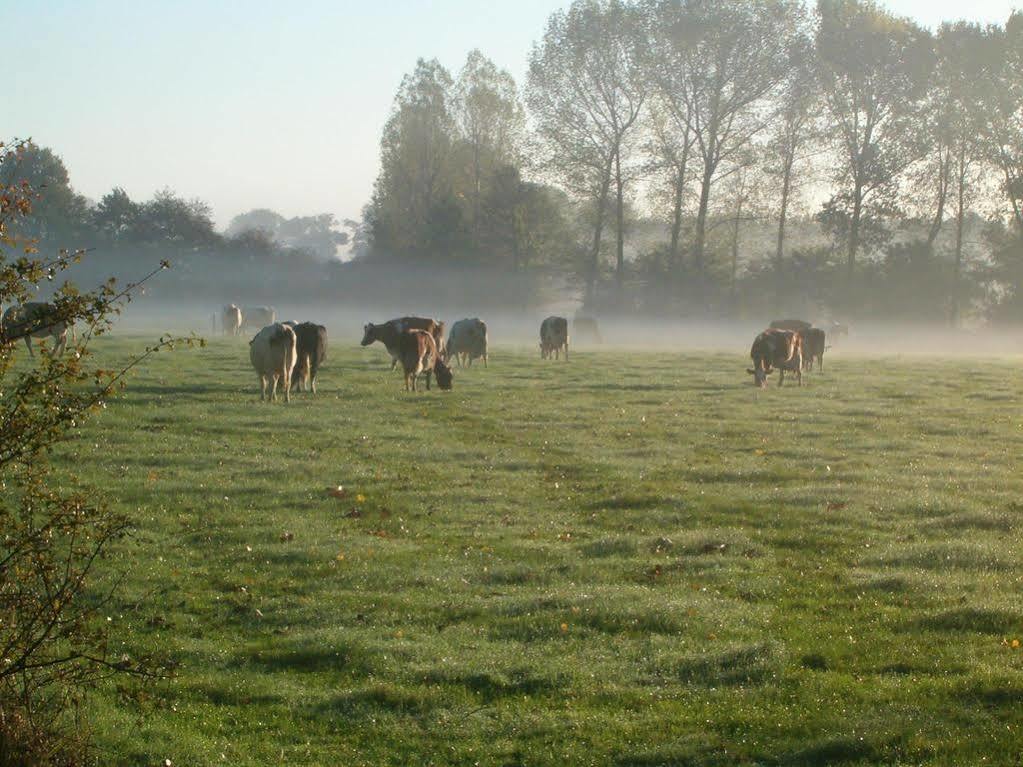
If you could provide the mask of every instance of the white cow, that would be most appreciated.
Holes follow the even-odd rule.
[[[224,305],[222,312],[222,332],[226,335],[236,336],[240,335],[243,322],[243,315],[241,309],[235,304]]]
[[[250,360],[260,379],[261,391],[261,400],[276,401],[276,392],[279,381],[283,386],[286,403],[290,401],[291,376],[297,360],[297,344],[295,332],[290,326],[274,323],[261,329],[250,342]],[[269,396],[266,395],[269,384]]]
[[[50,338],[54,341],[50,356],[62,355],[66,348],[69,329],[74,337],[73,325],[64,320],[58,320],[59,312],[54,304],[46,302],[28,302],[22,305],[9,307],[4,314],[2,324],[4,342],[12,342],[23,337],[30,355],[34,357],[31,338]]]
[[[265,306],[253,306],[251,307],[242,307],[241,310],[243,328],[251,327],[260,328],[277,323],[277,318],[276,311],[273,307]]]

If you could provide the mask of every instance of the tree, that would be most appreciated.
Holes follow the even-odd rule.
[[[457,144],[457,130],[451,108],[452,78],[436,60],[427,61],[420,58],[414,71],[403,79],[381,141],[381,170],[375,185],[371,213],[374,250],[379,254],[417,258],[432,257],[463,249],[464,224],[454,196],[455,166],[452,156]]]
[[[6,153],[4,163],[0,167],[0,185],[10,187],[16,184],[27,183],[33,189],[46,193],[35,201],[33,217],[20,222],[24,236],[34,239],[43,247],[51,249],[70,248],[72,242],[82,243],[79,238],[85,233],[88,207],[84,197],[76,193],[71,186],[68,172],[61,158],[50,149],[25,141]]]
[[[930,35],[907,19],[898,18],[878,8],[871,0],[818,0],[819,24],[816,45],[819,77],[826,102],[831,129],[837,133],[839,148],[834,180],[841,190],[830,200],[825,217],[834,233],[842,235],[846,245],[847,277],[852,278],[863,235],[864,218],[872,218],[875,234],[881,219],[894,211],[899,176],[923,154],[922,132],[918,130],[919,111],[933,63]]]
[[[106,332],[123,301],[130,299],[133,290],[167,265],[165,261],[140,282],[119,290],[112,280],[93,291],[82,292],[66,281],[54,292],[52,312],[20,323],[8,322],[0,336],[0,473],[0,682],[0,764],[67,765],[87,762],[88,752],[84,734],[76,728],[78,708],[85,693],[102,678],[115,674],[150,675],[156,670],[148,659],[111,655],[103,611],[111,596],[90,592],[104,551],[130,528],[128,520],[110,511],[90,493],[50,482],[46,456],[55,444],[69,439],[75,426],[115,394],[127,371],[152,354],[175,343],[164,337],[115,372],[91,366],[89,340]],[[29,179],[18,178],[19,153],[35,148],[0,146],[0,190],[0,296],[16,305],[34,297],[37,284],[54,280],[83,255],[80,250],[45,259],[34,255],[36,242],[22,233],[34,207],[51,190],[59,197],[67,187],[36,188]],[[15,366],[23,334],[53,322],[82,323],[83,331],[70,352],[59,357],[45,354],[29,365]]]
[[[617,278],[620,292],[624,274],[624,215],[631,149],[627,141],[636,126],[648,90],[640,58],[642,20],[634,8],[618,0],[575,0],[567,10],[554,13],[549,19],[542,41],[534,46],[529,58],[529,75],[526,99],[533,116],[542,155],[539,166],[573,193],[587,200],[592,207],[592,246],[586,273],[585,305],[592,307],[599,270],[601,243],[608,198],[613,181],[615,188],[617,231]]]
[[[1016,236],[1023,245],[1023,75],[1020,68],[1023,64],[1023,12],[1013,12],[1002,30],[989,29],[984,48],[989,64],[981,81],[983,92],[984,138],[988,157],[998,170],[1002,180],[1002,190],[1006,200]]]
[[[141,209],[139,205],[132,201],[123,188],[117,186],[101,199],[92,214],[93,226],[110,240],[115,242],[132,237],[136,232],[138,226]]]
[[[472,50],[455,86],[454,112],[460,133],[470,155],[469,166],[471,206],[470,222],[474,247],[479,247],[485,179],[491,178],[499,166],[516,163],[525,123],[524,113],[515,82],[510,74],[498,68],[478,50]]]
[[[713,185],[722,167],[744,150],[764,128],[770,119],[770,101],[789,70],[792,48],[798,36],[802,15],[801,3],[791,0],[721,0],[713,3],[696,0],[651,0],[649,11],[655,31],[649,66],[662,100],[678,122],[690,131],[703,166],[693,245],[694,268],[701,279],[704,274],[707,228]]]
[[[790,67],[777,98],[773,123],[764,149],[766,174],[779,182],[777,217],[777,229],[773,264],[775,275],[775,300],[778,309],[781,305],[784,278],[783,267],[787,223],[793,196],[809,181],[810,174],[804,166],[798,174],[796,165],[802,165],[809,155],[819,150],[820,132],[817,118],[820,95],[814,69],[812,40],[807,36],[800,35],[792,46]]]
[[[676,276],[681,266],[681,238],[685,202],[690,183],[689,166],[695,139],[686,119],[677,120],[673,119],[674,110],[666,108],[656,98],[650,108],[649,136],[646,151],[651,159],[646,169],[655,176],[652,188],[654,197],[668,209],[669,239],[667,254],[667,266],[669,275]]]

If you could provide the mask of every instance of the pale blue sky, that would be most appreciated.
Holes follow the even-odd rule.
[[[0,110],[0,137],[31,137],[62,155],[77,189],[95,200],[116,184],[138,200],[167,185],[187,197],[199,197],[212,204],[218,224],[225,225],[234,214],[256,207],[271,207],[288,216],[330,211],[340,218],[357,217],[376,176],[379,136],[397,86],[419,57],[436,57],[455,74],[475,46],[522,80],[530,44],[541,35],[548,13],[567,4],[567,0],[515,0],[511,2],[380,0],[373,2],[326,1],[263,2],[116,0],[0,0],[4,59],[17,73],[8,79]],[[1021,0],[887,0],[888,7],[932,27],[944,19],[1003,21]]]

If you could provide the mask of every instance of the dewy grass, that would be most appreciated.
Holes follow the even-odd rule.
[[[579,350],[568,363],[540,361],[534,350],[495,347],[489,369],[457,370],[454,391],[407,394],[383,351],[333,339],[317,396],[297,394],[291,405],[261,405],[243,341],[217,340],[207,349],[156,357],[57,457],[57,464],[132,515],[138,530],[104,564],[126,577],[111,615],[119,653],[164,653],[176,668],[173,678],[142,691],[107,688],[91,702],[91,715],[108,764],[491,764],[1016,764],[1023,714],[1023,592],[1020,588],[1023,386],[1019,360],[829,359],[825,374],[806,374],[804,387],[758,391],[748,382],[745,353],[707,355]],[[101,355],[123,356],[143,341],[125,335],[101,342]]]

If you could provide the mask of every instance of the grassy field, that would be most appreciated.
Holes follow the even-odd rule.
[[[178,666],[174,678],[137,694],[128,688],[106,689],[91,706],[104,764],[236,765],[575,764],[661,765],[1018,764],[1023,741],[1023,647],[1023,566],[1023,369],[1019,360],[853,359],[836,354],[803,386],[758,392],[750,384],[743,349],[727,354],[578,352],[569,363],[541,362],[533,349],[496,348],[488,370],[456,371],[455,391],[406,395],[382,348],[334,340],[318,396],[261,407],[244,343],[217,340],[208,349],[157,356],[58,459],[58,464],[98,489],[137,521],[138,532],[105,562],[127,578],[109,617],[126,653],[163,652]],[[127,337],[104,341],[101,354],[115,360],[145,342]]]

